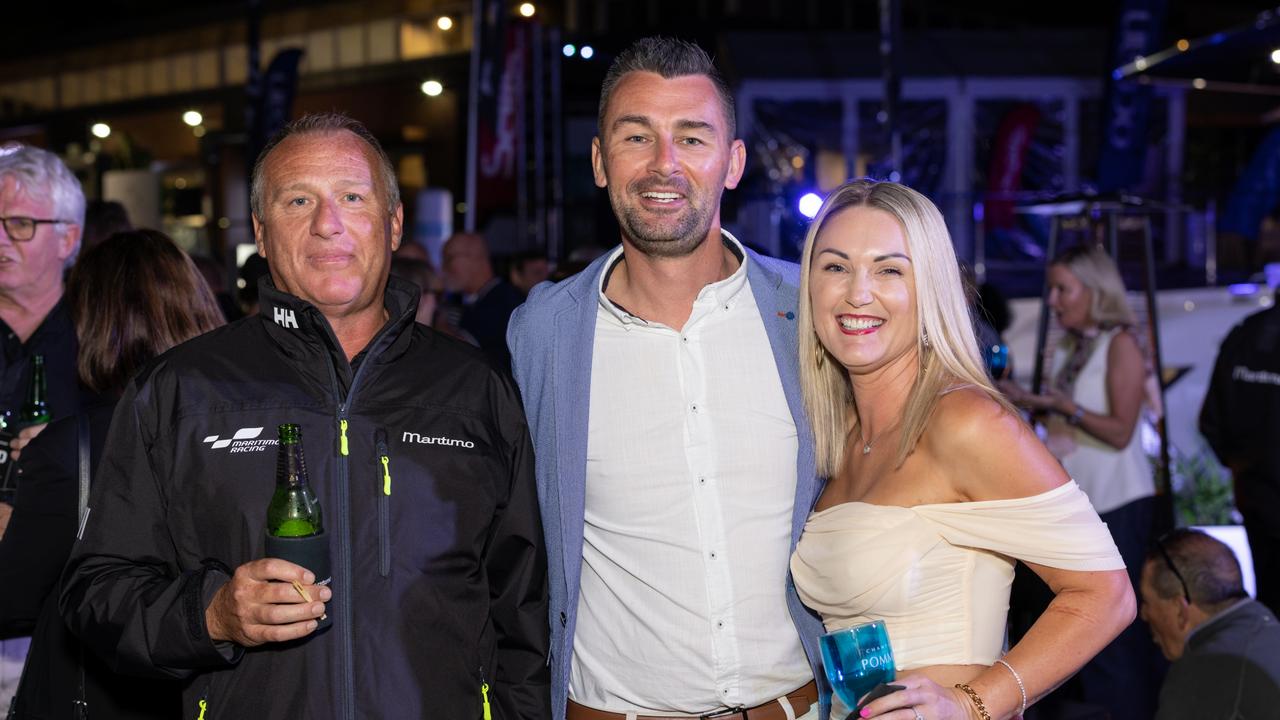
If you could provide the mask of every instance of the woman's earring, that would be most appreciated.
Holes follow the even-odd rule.
[[[930,345],[930,340],[928,335],[927,330],[922,329],[922,345],[927,349]]]
[[[820,348],[817,350],[816,363],[818,369],[822,369],[824,367],[826,351]]]

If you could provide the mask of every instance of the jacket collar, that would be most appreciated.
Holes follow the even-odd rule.
[[[300,357],[320,352],[333,356],[341,367],[350,365],[327,319],[314,305],[298,297],[277,289],[268,274],[259,280],[259,316],[266,326],[268,334],[289,356]],[[390,319],[361,352],[361,356],[377,358],[378,362],[390,361],[404,352],[413,333],[404,331],[412,328],[420,292],[416,285],[395,276],[389,276],[382,301]]]

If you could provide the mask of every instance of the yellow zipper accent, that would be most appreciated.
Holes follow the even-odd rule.
[[[197,720],[204,720],[206,712],[207,706],[207,701],[202,698],[199,702],[199,715],[197,716]]]
[[[482,683],[481,687],[483,707],[483,720],[492,720],[492,714],[488,695],[489,687],[488,683]]]
[[[347,457],[349,453],[348,440],[346,432],[348,425],[348,421],[345,419],[340,419],[340,454]]]
[[[382,464],[384,473],[383,482],[383,494],[390,497],[391,491],[391,476],[389,470],[389,457],[386,455],[382,455],[380,459]]]

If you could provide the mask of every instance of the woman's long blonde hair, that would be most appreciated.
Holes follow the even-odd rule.
[[[1126,290],[1117,265],[1100,245],[1086,243],[1066,250],[1051,261],[1050,266],[1059,265],[1069,270],[1091,294],[1089,320],[1105,328],[1120,325],[1132,325],[1135,321],[1134,314],[1128,302]]]
[[[820,476],[831,477],[839,472],[849,434],[859,432],[859,419],[847,369],[823,347],[815,331],[809,286],[814,243],[828,220],[850,207],[871,207],[893,216],[903,228],[915,283],[916,307],[919,326],[917,349],[920,364],[903,413],[895,466],[900,466],[916,446],[941,395],[947,390],[966,385],[982,389],[1011,413],[1017,412],[991,384],[981,361],[957,261],[944,220],[935,206],[923,195],[902,184],[861,179],[846,183],[829,196],[808,229],[801,264],[799,361],[802,392],[814,435],[817,469]]]

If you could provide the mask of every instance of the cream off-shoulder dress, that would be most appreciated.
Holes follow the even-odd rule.
[[[877,619],[885,621],[898,672],[934,665],[990,665],[1002,656],[1014,559],[1074,571],[1118,570],[1125,567],[1107,528],[1074,480],[1049,491],[1028,498],[922,505],[907,507],[848,502],[811,514],[789,565],[801,600],[820,614],[828,632]],[[841,719],[848,710],[835,709],[831,717]],[[815,709],[803,717],[818,717]]]

